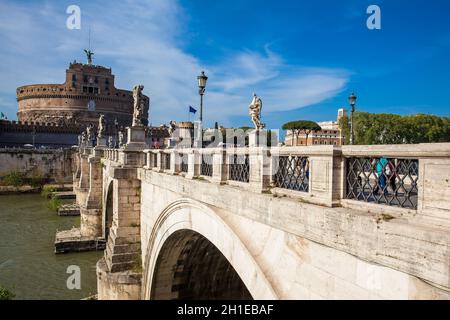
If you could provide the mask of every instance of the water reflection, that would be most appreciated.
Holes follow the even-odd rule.
[[[11,289],[16,295],[16,299],[80,299],[96,293],[96,283],[95,264],[101,258],[102,252],[92,252],[55,255],[53,245],[56,231],[68,229],[79,224],[79,217],[59,217],[47,208],[46,200],[39,195],[15,195],[13,196],[0,196],[0,285]],[[66,286],[66,280],[71,275],[66,273],[67,267],[71,265],[78,265],[81,269],[81,290],[68,290]]]

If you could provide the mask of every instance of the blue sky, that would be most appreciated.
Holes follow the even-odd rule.
[[[68,63],[74,60],[85,61],[82,50],[87,47],[89,26],[91,29],[95,63],[112,67],[117,87],[131,89],[134,84],[141,83],[145,86],[144,92],[151,97],[151,123],[155,125],[172,120],[186,120],[188,105],[198,106],[196,76],[204,69],[209,77],[205,102],[205,119],[210,125],[216,121],[227,126],[250,125],[247,109],[254,91],[263,99],[263,121],[271,128],[279,128],[283,122],[297,119],[334,120],[338,108],[346,105],[349,93],[354,90],[358,96],[357,109],[371,112],[388,112],[406,114],[419,112],[450,116],[450,0],[421,1],[394,0],[290,1],[202,1],[198,0],[98,1],[0,1],[0,110],[14,119],[16,110],[15,87],[35,83],[62,83]],[[81,30],[67,30],[66,25],[66,8],[73,3],[81,8]],[[366,28],[367,6],[375,4],[381,8],[381,30],[370,30]]]

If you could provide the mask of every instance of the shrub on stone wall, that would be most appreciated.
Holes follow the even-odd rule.
[[[15,294],[9,290],[0,285],[0,300],[12,300],[15,296]]]
[[[47,207],[48,206],[49,209],[53,211],[58,212],[58,210],[62,204],[62,201],[60,199],[53,197],[49,200]]]
[[[41,193],[42,196],[48,198],[50,198],[51,194],[56,191],[56,189],[55,187],[46,185],[47,186],[43,186]]]
[[[23,186],[25,182],[25,178],[24,174],[18,171],[12,171],[3,176],[1,180],[3,185],[12,186],[16,187]]]
[[[46,181],[46,179],[38,172],[33,172],[33,175],[27,180],[29,180],[29,184],[34,188],[42,188],[44,185]]]

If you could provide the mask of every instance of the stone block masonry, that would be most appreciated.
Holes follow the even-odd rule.
[[[7,148],[3,149],[0,149],[0,178],[11,172],[16,171],[25,174],[25,178],[39,177],[58,182],[71,182],[72,178],[74,153],[72,150],[54,149],[40,150],[20,149]]]
[[[308,299],[450,299],[450,255],[450,226],[448,198],[450,155],[450,143],[394,146],[323,146],[270,148],[270,150],[249,148],[223,149],[183,149],[147,150],[105,149],[102,155],[89,148],[83,149],[74,185],[84,186],[86,204],[101,201],[93,220],[82,220],[82,225],[92,227],[107,241],[104,257],[97,263],[98,299],[199,299],[203,298]],[[371,166],[361,166],[360,180],[352,174],[351,160],[360,157],[371,160],[386,156],[397,165],[397,185],[402,197],[418,203],[414,207],[346,196],[353,180],[361,184],[356,188],[363,196],[366,191],[363,186],[370,183],[363,179],[373,170]],[[202,175],[202,155],[212,155],[212,173]],[[232,166],[226,160],[233,156],[233,151],[245,156],[250,161]],[[403,182],[408,178],[415,182],[414,198],[404,190],[412,187]],[[273,184],[278,166],[281,170],[283,183]],[[186,157],[184,168],[179,160]],[[405,161],[416,165],[404,167]],[[231,175],[231,170],[240,174],[236,177]],[[92,153],[98,157],[98,161],[91,158]],[[303,174],[307,178],[299,182]]]

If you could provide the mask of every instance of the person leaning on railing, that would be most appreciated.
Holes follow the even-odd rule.
[[[372,168],[375,169],[378,177],[377,187],[374,190],[374,194],[378,194],[380,187],[385,195],[387,192],[387,187],[386,189],[387,182],[392,189],[394,194],[396,191],[396,172],[394,164],[385,157],[382,157],[378,160],[373,158],[372,164]]]

